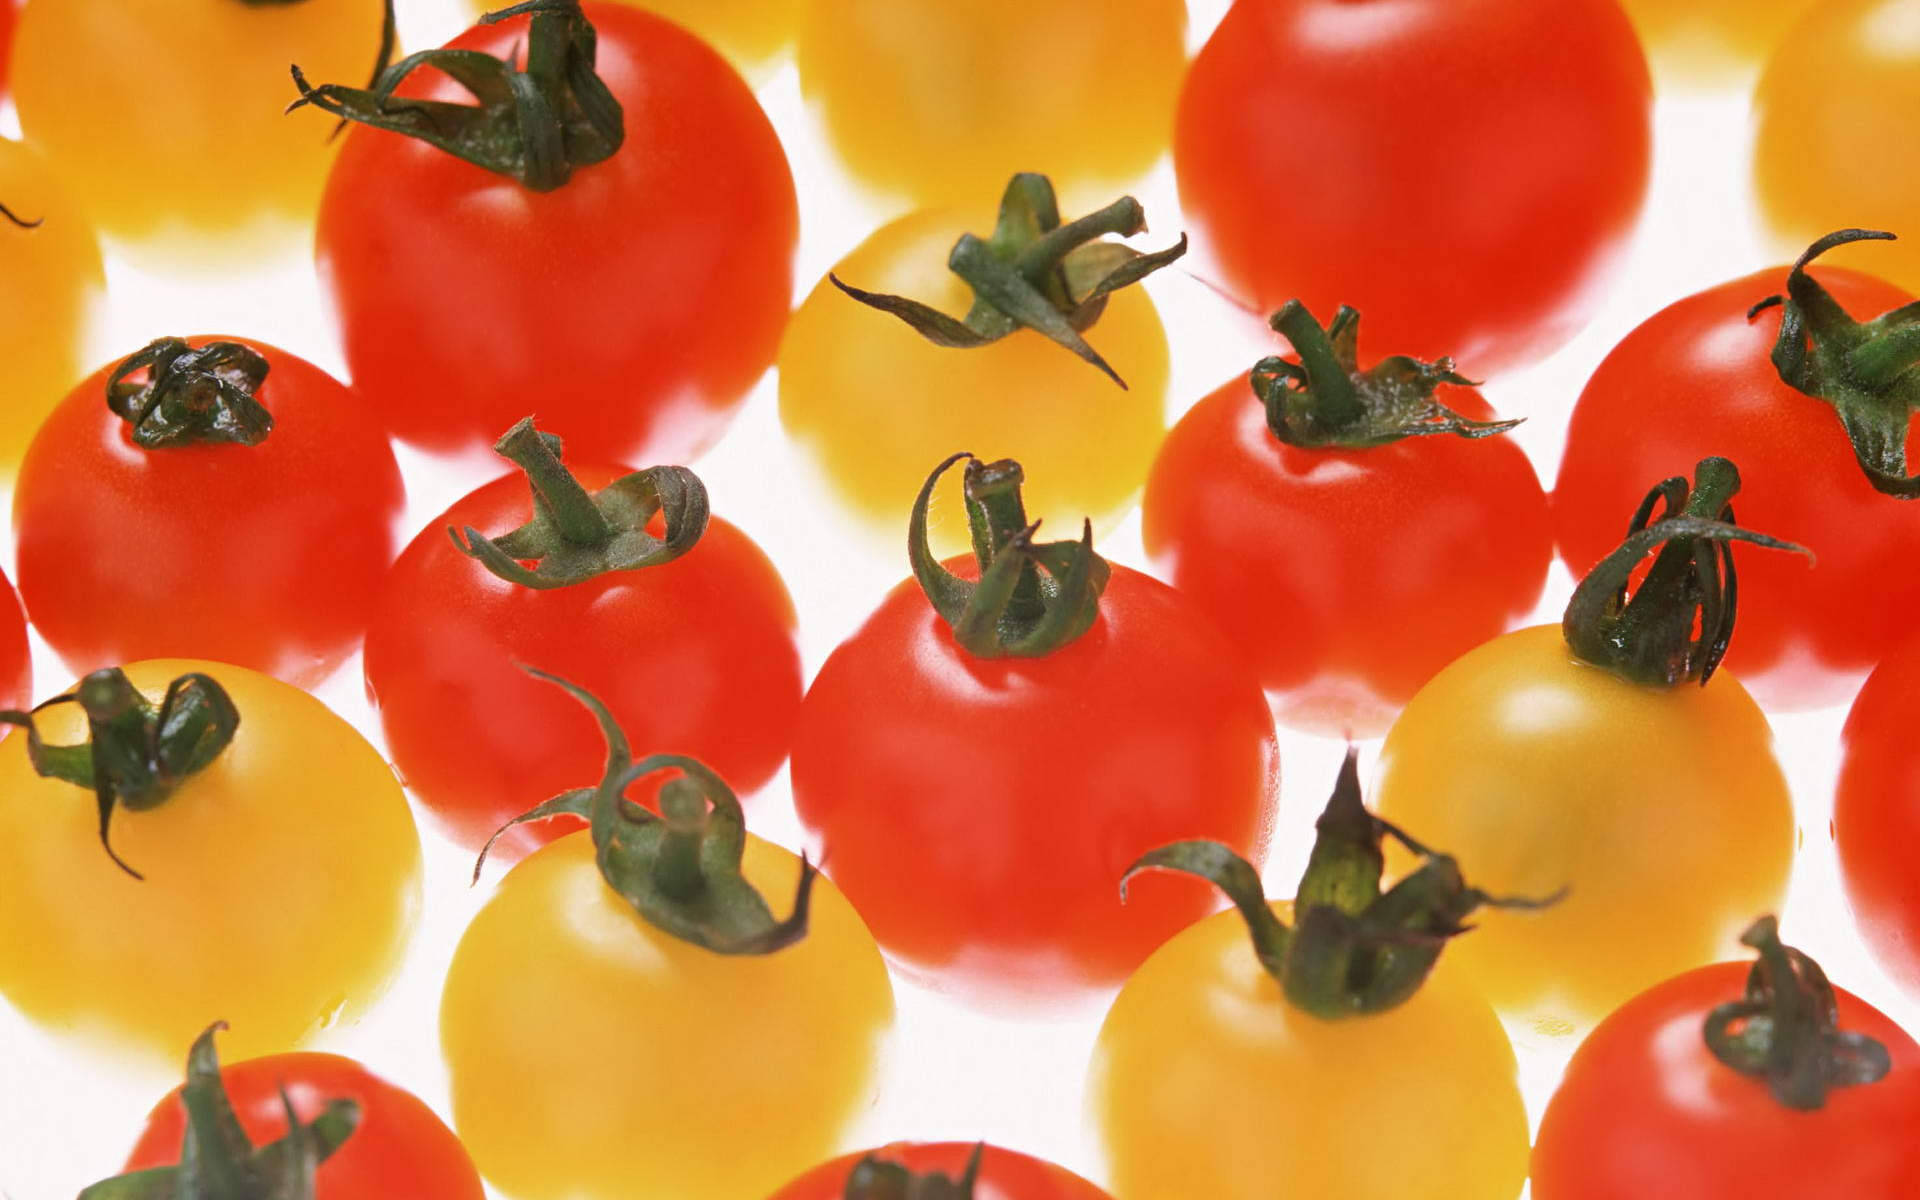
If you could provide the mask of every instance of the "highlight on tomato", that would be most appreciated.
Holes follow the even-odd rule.
[[[25,618],[16,593],[4,572],[0,572],[0,709],[19,709],[30,703],[32,691],[32,665]],[[0,737],[5,737],[6,727],[0,725]]]
[[[1753,913],[1779,902],[1796,845],[1792,805],[1765,716],[1730,672],[1718,669],[1734,631],[1736,578],[1733,544],[1800,549],[1733,523],[1732,503],[1742,477],[1729,460],[1708,457],[1696,465],[1694,482],[1675,476],[1657,485],[1633,512],[1628,536],[1579,583],[1560,626],[1527,628],[1489,641],[1448,665],[1416,694],[1385,737],[1378,794],[1381,815],[1457,851],[1489,889],[1530,895],[1566,886],[1568,898],[1533,920],[1501,923],[1462,943],[1453,960],[1503,1014],[1551,1037],[1577,1033],[1650,983],[1722,956]]]
[[[768,1200],[1111,1200],[1107,1192],[1067,1169],[1023,1153],[983,1143],[902,1143],[871,1151],[846,1155],[817,1167],[773,1194]]]
[[[1872,672],[1851,708],[1841,737],[1842,755],[1831,821],[1846,895],[1864,939],[1884,970],[1911,991],[1920,994],[1920,885],[1911,866],[1912,847],[1920,843],[1920,754],[1916,754],[1911,737],[1920,713],[1920,640],[1908,639]]]
[[[837,1149],[851,1121],[872,1100],[880,1043],[893,1018],[893,997],[885,966],[858,913],[807,861],[746,833],[739,802],[718,774],[685,755],[655,754],[636,760],[614,716],[590,694],[551,675],[528,671],[572,694],[595,717],[608,746],[600,782],[562,794],[522,815],[527,823],[563,814],[588,820],[590,829],[559,838],[513,868],[459,941],[444,987],[440,1024],[456,1127],[489,1182],[523,1200],[622,1195],[756,1200]],[[633,784],[666,770],[677,773],[658,792],[658,815],[624,797]],[[790,893],[788,915],[775,918],[764,895]]]
[[[1896,1197],[1908,1194],[1920,1165],[1920,1147],[1899,1132],[1920,1121],[1920,1046],[1897,1024],[1864,1001],[1831,983],[1810,956],[1781,943],[1774,917],[1762,917],[1743,936],[1760,957],[1750,964],[1731,962],[1702,967],[1653,986],[1610,1015],[1583,1041],[1545,1112],[1532,1158],[1532,1194],[1539,1200],[1610,1200],[1631,1195]]]
[[[1032,470],[1031,506],[1036,515],[1065,522],[1089,516],[1105,527],[1132,505],[1164,432],[1169,348],[1153,302],[1133,284],[1184,254],[1185,237],[1166,249],[1143,254],[1114,239],[1144,232],[1144,209],[1130,196],[1063,223],[1051,181],[1027,172],[1008,182],[993,233],[986,239],[965,231],[968,218],[957,210],[923,210],[884,226],[843,259],[798,307],[781,348],[778,373],[782,424],[819,467],[827,485],[872,529],[897,537],[925,465],[959,445],[1000,442]],[[965,546],[966,531],[940,528],[934,536],[945,553]],[[943,490],[943,505],[959,498]]]
[[[772,361],[789,312],[797,223],[794,186],[780,142],[748,87],[714,49],[664,18],[620,4],[532,0],[497,11],[444,47],[393,63],[369,89],[301,81],[299,102],[360,125],[347,134],[321,206],[315,253],[352,374],[398,439],[437,453],[480,450],[534,402],[588,461],[686,461],[717,440],[747,392]]]
[[[13,515],[21,596],[37,630],[74,671],[147,657],[195,656],[260,670],[306,687],[323,679],[358,646],[390,555],[404,491],[392,449],[360,394],[290,352],[248,338],[168,336],[86,378],[61,401],[29,445],[15,490]]]
[[[0,994],[31,1022],[141,1055],[171,1057],[218,1016],[235,1023],[229,1046],[244,1057],[287,1050],[368,1009],[398,965],[420,901],[420,846],[405,798],[378,751],[314,697],[279,680],[231,665],[191,660],[159,660],[99,670],[30,712],[0,712],[0,721],[25,728],[0,746],[0,981]]]
[[[1522,450],[1499,435],[1518,422],[1493,420],[1492,410],[1447,358],[1429,363],[1396,354],[1361,370],[1356,357],[1360,313],[1344,306],[1324,328],[1299,301],[1289,301],[1269,322],[1293,347],[1295,358],[1265,357],[1252,368],[1250,383],[1234,380],[1207,396],[1176,424],[1156,458],[1143,501],[1145,546],[1158,573],[1209,615],[1252,664],[1284,724],[1360,737],[1380,734],[1420,686],[1461,653],[1504,631],[1538,602],[1552,553],[1546,497]]]
[[[1788,32],[1820,0],[1620,0],[1644,42],[1662,86],[1677,84],[1691,89],[1749,83],[1769,56],[1786,43]]]
[[[1179,101],[1173,156],[1183,210],[1226,289],[1265,313],[1296,297],[1316,312],[1347,302],[1367,314],[1372,337],[1423,360],[1451,353],[1475,376],[1537,360],[1570,338],[1588,320],[1637,223],[1650,177],[1651,84],[1639,44],[1616,0],[1237,0],[1193,62]]]
[[[1263,857],[1277,783],[1277,748],[1265,698],[1234,647],[1173,589],[1094,553],[1090,524],[1075,541],[1040,542],[1021,502],[1022,466],[960,454],[939,465],[919,490],[908,537],[913,574],[829,657],[802,703],[790,770],[797,813],[823,847],[824,862],[898,968],[934,987],[973,1002],[1019,1008],[1057,1008],[1119,983],[1164,939],[1211,910],[1211,894],[1189,881],[1157,881],[1124,910],[1114,903],[1111,884],[1138,854],[1171,838],[1206,837],[1229,841]],[[936,560],[927,541],[928,506],[941,475],[963,460],[968,523],[978,531],[975,562]]]
[[[751,81],[769,74],[795,37],[803,0],[618,0],[624,3],[659,15],[691,31],[718,49]],[[494,0],[466,0],[467,7],[476,18],[503,6]]]
[[[1559,897],[1497,898],[1467,883],[1455,858],[1429,848],[1365,809],[1351,749],[1320,819],[1309,863],[1293,902],[1268,904],[1256,868],[1225,845],[1209,841],[1176,842],[1144,854],[1121,879],[1123,897],[1148,870],[1186,873],[1214,883],[1239,911],[1210,916],[1162,945],[1122,988],[1098,1035],[1090,1084],[1091,1107],[1116,1195],[1133,1200],[1270,1200],[1274,1196],[1393,1200],[1423,1194],[1455,1200],[1512,1200],[1526,1175],[1527,1125],[1512,1046],[1488,1003],[1440,957],[1478,909],[1552,906]],[[1419,865],[1383,891],[1383,842],[1390,838],[1414,855]]]
[[[1920,575],[1894,566],[1920,558],[1920,508],[1892,499],[1920,494],[1920,477],[1909,477],[1905,454],[1910,404],[1920,397],[1920,378],[1908,369],[1920,314],[1909,295],[1875,278],[1814,263],[1829,252],[1856,241],[1885,246],[1888,234],[1844,229],[1813,244],[1790,269],[1772,269],[1689,296],[1649,318],[1617,345],[1591,378],[1574,409],[1552,503],[1560,554],[1577,573],[1601,559],[1618,539],[1619,518],[1642,492],[1645,480],[1678,471],[1705,454],[1723,454],[1740,463],[1747,483],[1740,507],[1743,521],[1814,549],[1812,566],[1783,556],[1756,556],[1748,565],[1749,587],[1741,597],[1741,637],[1729,663],[1769,709],[1798,710],[1844,702],[1888,647],[1903,639],[1920,598]]]

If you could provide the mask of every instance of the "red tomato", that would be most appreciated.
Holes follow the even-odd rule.
[[[0,708],[23,710],[32,700],[30,648],[27,637],[25,617],[11,582],[0,571]]]
[[[1426,359],[1451,353],[1475,376],[1541,357],[1583,325],[1639,214],[1649,176],[1651,84],[1635,32],[1612,0],[1238,0],[1196,58],[1181,97],[1173,145],[1182,205],[1197,242],[1211,247],[1226,286],[1265,312],[1296,296],[1318,313],[1348,302],[1366,314],[1375,343]]]
[[[1739,633],[1725,662],[1766,707],[1801,710],[1841,701],[1891,644],[1901,640],[1920,601],[1920,572],[1902,565],[1920,562],[1920,507],[1879,494],[1864,476],[1833,408],[1783,383],[1769,357],[1781,324],[1777,310],[1747,317],[1751,305],[1781,291],[1788,272],[1779,267],[1703,291],[1663,309],[1635,329],[1604,359],[1575,406],[1551,506],[1560,553],[1579,576],[1619,542],[1622,514],[1632,513],[1649,480],[1682,473],[1705,455],[1722,455],[1738,462],[1743,482],[1737,508],[1740,524],[1807,547],[1817,557],[1750,553],[1740,556]],[[1907,294],[1872,277],[1844,269],[1816,267],[1811,273],[1847,311],[1863,321],[1909,301]]]
[[[961,1179],[978,1147],[973,1143],[948,1142],[944,1143],[895,1143],[874,1151],[850,1154],[819,1166],[775,1193],[769,1200],[845,1200],[848,1180],[855,1168],[870,1157],[903,1167],[919,1177],[937,1172],[956,1182]],[[976,1185],[967,1200],[1111,1200],[1107,1192],[1066,1169],[1015,1151],[987,1145],[981,1150]],[[892,1192],[875,1192],[870,1200],[885,1200]],[[867,1200],[866,1196],[856,1195],[855,1200]]]
[[[1873,671],[1852,707],[1842,736],[1843,754],[1835,798],[1832,831],[1838,848],[1843,884],[1864,937],[1883,967],[1910,990],[1920,993],[1920,876],[1913,870],[1913,848],[1920,843],[1920,754],[1913,745],[1913,732],[1920,717],[1920,640],[1911,639]]]
[[[108,407],[109,365],[78,385],[47,418],[24,457],[13,504],[20,592],[36,628],[75,673],[148,658],[196,657],[249,667],[306,687],[325,677],[356,647],[393,549],[392,525],[403,505],[403,484],[390,446],[358,393],[291,353],[248,339],[201,337],[187,340],[196,349],[227,342],[264,356],[270,372],[252,393],[272,417],[271,432],[256,444],[200,443],[141,448],[133,441],[132,425]],[[168,376],[196,388],[212,386],[206,372],[170,371]]]
[[[17,21],[17,0],[0,0],[0,91],[4,91],[6,87],[15,25]]]
[[[566,436],[583,461],[683,462],[717,439],[738,404],[774,357],[790,306],[797,219],[793,184],[781,146],[748,87],[715,51],[673,23],[625,4],[583,5],[598,34],[598,72],[624,108],[625,141],[611,159],[581,169],[556,190],[539,193],[412,138],[364,127],[352,130],[332,171],[319,218],[317,261],[341,324],[345,356],[354,377],[399,439],[439,452],[484,446],[531,408]],[[502,57],[528,41],[528,18],[520,17],[465,32],[450,45]],[[410,77],[399,95],[466,102],[470,95],[430,68]]]

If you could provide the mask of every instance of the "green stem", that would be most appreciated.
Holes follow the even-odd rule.
[[[1895,326],[1855,347],[1849,355],[1851,374],[1865,387],[1878,390],[1891,387],[1899,377],[1920,362],[1920,324]]]
[[[614,530],[586,490],[562,463],[558,452],[559,440],[536,430],[531,417],[518,423],[496,442],[494,450],[523,470],[537,505],[547,512],[555,529],[568,541],[577,545],[600,545],[612,538]]]
[[[1287,303],[1270,320],[1271,327],[1284,336],[1295,351],[1306,374],[1306,390],[1313,396],[1316,424],[1331,435],[1350,429],[1366,416],[1366,408],[1351,375],[1358,364],[1343,363],[1336,354],[1333,343],[1322,326],[1298,299]]]
[[[699,786],[685,777],[671,780],[661,791],[659,801],[663,830],[657,856],[651,868],[652,882],[661,894],[675,901],[685,903],[704,889],[701,854],[708,832],[708,804]]]

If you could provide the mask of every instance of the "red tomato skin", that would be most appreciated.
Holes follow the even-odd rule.
[[[1913,734],[1920,717],[1920,639],[1910,639],[1871,673],[1852,707],[1842,734],[1842,758],[1835,796],[1832,831],[1839,855],[1842,881],[1861,933],[1883,968],[1911,992],[1920,995],[1920,876],[1914,871],[1913,848],[1920,843],[1920,756],[1913,744]]]
[[[1237,0],[1192,65],[1178,108],[1173,154],[1183,209],[1198,243],[1210,246],[1225,286],[1265,313],[1294,297],[1321,313],[1345,302],[1361,309],[1372,343],[1426,359],[1453,354],[1476,377],[1542,357],[1585,324],[1638,219],[1649,180],[1652,90],[1644,58],[1629,21],[1611,0]]]
[[[584,9],[598,31],[598,70],[625,109],[626,143],[611,159],[579,170],[568,184],[543,195],[408,137],[366,128],[352,129],[328,180],[316,238],[319,270],[338,317],[347,363],[398,439],[437,452],[483,448],[532,409],[545,426],[566,429],[569,449],[579,461],[685,462],[718,438],[746,392],[772,362],[790,305],[798,219],[794,187],[783,150],[748,87],[716,52],[669,21],[627,5],[588,3]],[[527,17],[469,30],[450,45],[505,55],[526,42]],[[470,97],[434,71],[422,71],[399,94],[459,101]]]
[[[1521,449],[1504,438],[1415,437],[1363,450],[1309,450],[1283,444],[1269,431],[1264,410],[1243,378],[1222,386],[1195,406],[1169,433],[1149,478],[1143,503],[1145,545],[1156,571],[1209,616],[1251,662],[1286,723],[1333,734],[1378,735],[1426,680],[1459,655],[1505,631],[1534,609],[1553,551],[1545,493]],[[1493,412],[1475,390],[1447,387],[1437,399],[1469,418],[1490,419]]]
[[[409,1200],[484,1200],[482,1181],[459,1140],[428,1106],[410,1093],[375,1076],[353,1060],[325,1053],[280,1054],[222,1066],[222,1078],[244,1130],[257,1147],[286,1136],[287,1125],[279,1089],[284,1086],[301,1121],[316,1119],[328,1102],[341,1099],[357,1100],[362,1110],[360,1123],[346,1143],[318,1168],[316,1200],[378,1200],[383,1197],[405,1197]],[[128,1172],[178,1163],[187,1122],[178,1088],[155,1107],[124,1168]]]
[[[114,363],[79,384],[48,417],[24,457],[13,503],[20,595],[36,628],[74,673],[150,658],[197,657],[255,669],[307,687],[328,676],[359,642],[394,545],[392,528],[405,500],[402,478],[378,419],[357,392],[289,352],[241,337],[194,337],[193,347],[220,339],[248,345],[268,358],[271,372],[255,396],[274,415],[274,430],[259,445],[193,445],[143,451],[132,443],[127,423],[108,409],[104,387]]]
[[[32,686],[31,657],[24,614],[14,589],[4,572],[0,572],[0,708],[25,709],[32,701]]]
[[[1016,1151],[988,1145],[981,1156],[981,1168],[971,1200],[1112,1200],[1108,1193],[1067,1169]],[[937,1171],[957,1180],[962,1175],[975,1148],[974,1142],[914,1143],[894,1143],[872,1152],[885,1161],[899,1164],[920,1175]],[[869,1156],[869,1152],[858,1152],[824,1163],[784,1187],[767,1200],[841,1200],[850,1172]]]
[[[562,791],[595,783],[605,765],[605,743],[592,717],[568,695],[520,670],[523,663],[564,677],[600,697],[630,735],[636,754],[679,753],[707,762],[743,796],[765,785],[785,760],[804,687],[792,601],[771,562],[740,529],[715,516],[695,549],[672,562],[552,590],[533,590],[498,579],[452,546],[447,526],[500,535],[530,519],[531,503],[525,478],[513,473],[471,492],[418,534],[395,563],[377,602],[365,649],[366,692],[379,715],[393,762],[410,790],[454,841],[476,851],[503,823]],[[564,818],[516,828],[495,847],[511,859],[578,826]],[[619,466],[572,467],[583,486],[595,491],[629,471]]]
[[[1913,1180],[1920,1171],[1920,1143],[1909,1135],[1920,1121],[1920,1047],[1893,1021],[1850,993],[1836,987],[1841,1028],[1878,1038],[1892,1052],[1892,1071],[1879,1083],[1834,1089],[1822,1110],[1801,1113],[1775,1102],[1765,1083],[1734,1071],[1713,1058],[1702,1037],[1702,1024],[1713,1007],[1741,997],[1750,962],[1714,964],[1682,974],[1643,993],[1607,1017],[1578,1048],[1544,1116],[1531,1158],[1534,1200],[1621,1200],[1628,1197],[1844,1197],[1848,1200],[1902,1200],[1913,1195]]]
[[[903,582],[827,660],[802,705],[791,767],[798,816],[821,841],[823,867],[853,902],[895,964],[933,986],[977,1002],[1045,1009],[1117,985],[1164,940],[1214,909],[1211,887],[1196,880],[1157,874],[1136,880],[1123,907],[1117,885],[1126,868],[1144,852],[1174,839],[1213,838],[1263,860],[1278,777],[1277,745],[1264,696],[1232,646],[1170,587],[1116,564],[1092,629],[1061,649],[1041,658],[979,659],[960,649],[913,581]],[[966,574],[972,563],[954,559],[948,568]]]
[[[1735,461],[1743,479],[1735,506],[1741,525],[1806,546],[1817,559],[1744,547],[1735,549],[1740,584],[1738,625],[1726,663],[1768,709],[1797,710],[1842,702],[1887,648],[1903,640],[1920,597],[1920,571],[1902,565],[1920,561],[1920,508],[1876,492],[1860,470],[1834,409],[1783,384],[1768,357],[1780,326],[1777,310],[1746,318],[1750,305],[1784,289],[1787,271],[1778,267],[1706,290],[1668,306],[1627,335],[1602,362],[1575,405],[1551,506],[1560,554],[1578,577],[1619,543],[1634,509],[1651,485],[1666,476],[1691,475],[1694,462],[1712,453]],[[1909,301],[1907,294],[1875,278],[1845,269],[1816,269],[1813,273],[1846,309],[1862,320]]]
[[[0,95],[6,91],[9,82],[11,46],[17,21],[17,7],[19,0],[0,0]]]

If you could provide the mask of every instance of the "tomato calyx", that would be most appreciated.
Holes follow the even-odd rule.
[[[360,1105],[351,1099],[333,1100],[313,1122],[299,1122],[283,1086],[280,1094],[289,1132],[280,1139],[256,1149],[248,1139],[226,1093],[214,1044],[214,1034],[228,1027],[219,1021],[200,1034],[190,1051],[180,1101],[188,1119],[179,1165],[147,1169],[94,1184],[81,1192],[78,1200],[314,1200],[316,1169],[352,1136],[362,1117]]]
[[[1876,490],[1899,499],[1920,497],[1920,475],[1908,475],[1906,444],[1913,413],[1920,406],[1920,300],[1891,310],[1870,321],[1856,321],[1806,269],[1814,260],[1835,247],[1866,240],[1896,240],[1891,232],[1847,228],[1830,234],[1813,243],[1795,263],[1789,275],[1786,294],[1768,297],[1749,309],[1749,319],[1772,307],[1781,307],[1781,327],[1770,357],[1784,383],[1835,408],[1853,448],[1858,463]]]
[[[26,729],[28,760],[37,774],[94,791],[97,803],[99,840],[108,857],[135,880],[145,877],[123,860],[111,846],[110,825],[116,806],[132,811],[150,810],[167,801],[186,780],[215,761],[231,742],[239,724],[240,714],[224,688],[210,676],[193,672],[172,680],[160,704],[154,706],[117,667],[98,670],[85,677],[74,691],[47,700],[30,711],[0,711],[0,722]],[[34,718],[38,713],[62,703],[78,703],[87,716],[88,741],[70,746],[49,746],[42,740]]]
[[[462,534],[449,525],[448,534],[460,552],[475,559],[496,577],[533,589],[554,589],[579,583],[609,572],[635,570],[670,562],[693,548],[704,533],[710,517],[709,495],[700,479],[686,467],[656,466],[626,475],[590,494],[561,462],[563,444],[557,436],[537,431],[530,416],[517,423],[495,443],[494,450],[521,468],[529,482],[534,510],[532,519],[509,533],[491,539],[468,525]],[[665,538],[655,537],[647,528],[656,515],[664,516]]]
[[[474,865],[476,882],[494,841],[514,826],[565,814],[587,819],[602,877],[647,923],[681,940],[724,955],[767,955],[800,941],[807,933],[812,889],[817,872],[805,855],[790,916],[776,921],[763,897],[740,872],[746,839],[744,816],[736,795],[716,773],[698,761],[682,755],[657,754],[635,761],[624,732],[601,701],[579,686],[532,667],[522,667],[528,674],[564,689],[592,713],[609,747],[606,766],[599,784],[562,793],[511,820],[491,837]],[[625,798],[625,789],[648,775],[671,768],[682,772],[659,790],[659,816]]]
[[[1813,556],[1802,547],[1736,525],[1731,503],[1741,484],[1737,467],[1727,459],[1712,456],[1699,461],[1691,489],[1685,476],[1672,476],[1651,489],[1633,516],[1627,538],[1589,571],[1577,586],[1563,617],[1563,634],[1575,655],[1634,683],[1669,688],[1690,680],[1705,686],[1726,654],[1735,624],[1738,591],[1731,542],[1736,541]],[[1629,598],[1629,581],[1638,564],[1658,547],[1659,554]]]
[[[919,1176],[903,1165],[885,1160],[877,1153],[867,1155],[850,1171],[841,1200],[973,1200],[981,1165],[984,1143],[976,1143],[960,1178],[956,1180],[941,1172],[930,1172]]]
[[[1873,1084],[1891,1071],[1891,1058],[1885,1044],[1867,1035],[1839,1030],[1835,991],[1820,966],[1808,955],[1780,942],[1776,917],[1759,917],[1740,940],[1760,953],[1749,973],[1742,999],[1717,1006],[1704,1021],[1704,1036],[1709,1049],[1723,1064],[1751,1077],[1765,1079],[1774,1098],[1787,1107],[1805,1111],[1822,1109],[1832,1088]]]
[[[1200,840],[1177,842],[1152,850],[1130,866],[1120,885],[1123,902],[1128,882],[1138,872],[1155,869],[1191,874],[1210,881],[1230,899],[1247,924],[1258,959],[1292,1005],[1326,1021],[1382,1013],[1407,1001],[1427,978],[1449,940],[1472,928],[1462,922],[1480,908],[1535,910],[1560,902],[1566,890],[1544,898],[1495,897],[1467,884],[1454,857],[1431,850],[1364,807],[1358,778],[1356,750],[1349,749],[1327,806],[1316,822],[1316,842],[1296,893],[1293,927],[1282,922],[1267,902],[1256,867],[1219,842]],[[1383,843],[1389,836],[1424,862],[1384,892],[1380,889],[1385,867]]]
[[[624,143],[624,110],[596,71],[597,33],[576,0],[527,0],[480,17],[482,25],[531,14],[525,71],[515,61],[472,50],[442,48],[415,53],[379,70],[368,89],[336,84],[311,85],[296,64],[291,72],[300,95],[287,111],[310,105],[342,119],[414,138],[541,193],[566,185],[575,171],[609,159]],[[421,67],[438,68],[473,95],[475,104],[402,98],[394,95],[401,82]]]
[[[1003,196],[994,233],[987,239],[963,233],[950,253],[948,267],[972,288],[975,300],[963,320],[906,297],[864,291],[829,274],[830,281],[851,299],[897,317],[935,345],[964,349],[989,345],[1024,327],[1036,331],[1096,367],[1123,389],[1128,385],[1082,335],[1100,319],[1110,294],[1138,282],[1186,254],[1186,235],[1168,249],[1145,254],[1105,237],[1132,237],[1146,230],[1144,208],[1128,195],[1095,212],[1063,224],[1051,180],[1038,173],[1020,173],[1010,181]]]
[[[274,416],[254,396],[269,374],[270,362],[254,348],[235,342],[217,340],[197,349],[178,337],[159,338],[120,363],[106,381],[108,408],[128,423],[130,439],[144,450],[186,445],[231,443],[243,446],[259,445],[271,434]],[[128,379],[143,370],[148,374],[142,383]]]
[[[908,546],[913,573],[932,607],[950,627],[956,644],[981,658],[1041,657],[1072,642],[1090,628],[1099,615],[1099,600],[1112,573],[1109,563],[1093,551],[1091,521],[1085,522],[1079,541],[1034,542],[1039,523],[1027,521],[1020,491],[1024,476],[1020,464],[1009,459],[986,463],[963,451],[939,463],[922,487],[911,512]],[[928,538],[928,509],[937,480],[954,464],[965,459],[963,492],[979,574],[978,581],[966,580],[947,570],[933,553]]]

